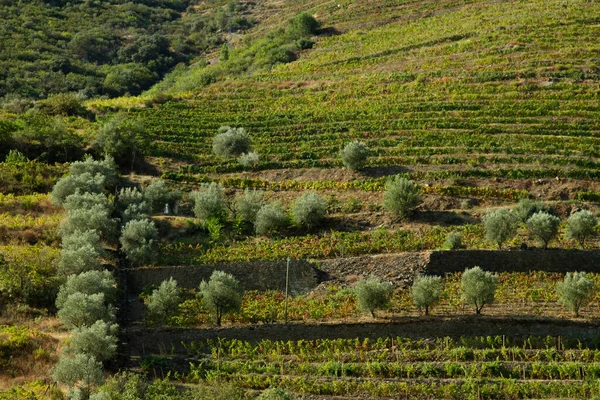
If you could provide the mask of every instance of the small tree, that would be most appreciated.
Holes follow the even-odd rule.
[[[119,177],[116,164],[113,158],[109,156],[105,157],[104,160],[94,160],[91,156],[86,156],[84,160],[71,163],[69,167],[69,172],[71,176],[78,177],[86,173],[88,173],[93,176],[100,175],[104,177],[104,184],[110,187],[117,185],[119,181]]]
[[[238,162],[242,165],[254,168],[258,166],[260,160],[260,156],[258,152],[251,151],[246,153],[241,154],[238,158]]]
[[[95,357],[82,354],[75,354],[77,355],[67,357],[61,356],[57,364],[52,371],[52,376],[55,381],[72,387],[76,387],[81,390],[81,394],[84,399],[88,397],[91,389],[95,385],[100,385],[103,381],[103,374],[102,363],[96,360]]]
[[[159,287],[153,291],[146,301],[146,305],[151,319],[163,323],[176,312],[181,299],[179,288],[177,286],[177,281],[171,277],[167,280],[164,280]]]
[[[260,400],[291,400],[292,398],[290,394],[286,391],[280,388],[270,388],[265,390],[255,399]]]
[[[486,234],[486,240],[497,244],[498,248],[501,249],[502,244],[511,237],[515,235],[518,224],[518,217],[508,207],[493,211],[488,211],[483,220]]]
[[[209,185],[203,185],[203,187],[200,191],[192,192],[191,196],[194,200],[194,215],[205,225],[210,218],[215,218],[221,221],[225,219],[227,214],[226,209],[227,204],[222,185],[213,182]]]
[[[567,221],[565,233],[566,238],[576,240],[582,249],[585,247],[585,240],[596,235],[596,231],[597,219],[589,210],[581,210],[571,215]]]
[[[302,12],[296,16],[288,21],[288,34],[293,38],[300,38],[310,36],[316,34],[319,28],[320,24],[313,16],[305,12]]]
[[[476,266],[470,269],[465,269],[461,279],[461,287],[463,298],[468,305],[475,305],[476,315],[480,315],[482,310],[485,305],[494,303],[495,292],[497,284],[497,276],[487,271],[483,271],[480,267]]]
[[[429,315],[429,308],[436,303],[439,299],[442,289],[441,277],[437,276],[431,276],[419,275],[414,281],[411,292],[411,296],[417,308],[424,309],[425,315]]]
[[[596,289],[594,282],[587,277],[586,273],[582,272],[576,272],[572,273],[568,272],[563,281],[558,283],[556,289],[558,296],[558,300],[570,310],[573,311],[575,316],[579,318],[579,311],[582,306],[586,305],[594,298]]]
[[[130,221],[124,226],[120,240],[121,246],[127,257],[133,265],[141,265],[150,262],[156,256],[156,251],[158,231],[153,221],[145,220],[134,220]]]
[[[63,248],[61,251],[61,256],[57,268],[57,274],[62,277],[66,277],[75,274],[79,274],[84,272],[103,269],[99,257],[101,255],[93,245],[89,244],[85,244],[78,248]]]
[[[150,137],[145,134],[142,119],[128,119],[124,114],[120,114],[103,124],[100,128],[95,139],[94,147],[101,151],[106,156],[111,156],[120,167],[127,167],[133,171],[136,161],[141,160],[149,147],[150,141]]]
[[[255,230],[258,235],[271,236],[279,233],[288,223],[288,219],[285,212],[279,204],[267,204],[260,208],[256,215],[255,226]]]
[[[550,241],[558,234],[558,230],[560,223],[560,219],[557,217],[545,212],[541,211],[532,215],[527,221],[527,226],[529,231],[537,240],[543,244],[544,249],[546,249]]]
[[[149,184],[143,191],[143,197],[151,212],[155,214],[160,214],[164,212],[166,204],[172,209],[181,198],[181,192],[176,190],[170,190],[166,183],[160,179]]]
[[[420,189],[414,182],[400,176],[396,176],[386,181],[383,203],[384,208],[396,218],[406,218],[416,209],[421,202],[421,199],[419,193]]]
[[[68,345],[67,352],[74,355],[81,354],[94,357],[97,361],[104,361],[112,359],[116,355],[118,326],[117,324],[109,324],[103,321],[96,321],[92,326],[77,328],[73,331],[73,335]]]
[[[345,167],[350,170],[357,171],[363,169],[367,161],[369,155],[369,151],[367,147],[363,142],[358,141],[354,141],[349,143],[345,146],[341,152],[341,156],[342,162]]]
[[[106,270],[99,271],[95,270],[81,273],[77,275],[70,275],[65,282],[60,288],[56,300],[56,305],[58,309],[62,309],[68,297],[76,293],[81,293],[86,295],[90,295],[99,293],[103,293],[107,302],[111,303],[115,301],[117,296],[116,282],[111,272]]]
[[[449,250],[454,250],[459,249],[463,247],[462,240],[462,234],[459,232],[449,232],[446,236],[446,238],[444,244],[444,248],[445,248]]]
[[[292,207],[292,215],[295,224],[300,227],[305,227],[309,230],[321,224],[326,217],[327,205],[325,201],[315,192],[311,191],[300,196],[296,199]]]
[[[116,226],[115,221],[110,216],[110,212],[104,205],[95,205],[89,208],[81,208],[72,210],[68,212],[67,217],[63,222],[59,229],[60,234],[64,237],[75,234],[77,232],[83,232],[93,230],[97,231],[104,238],[109,239],[113,238]]]
[[[101,206],[110,211],[108,199],[103,193],[95,193],[85,192],[83,193],[78,190],[77,189],[76,193],[67,196],[62,206],[68,211],[73,211],[81,209],[87,209],[91,208],[95,206]]]
[[[242,221],[252,223],[256,220],[256,216],[261,207],[264,205],[264,192],[255,190],[245,189],[244,194],[242,195],[236,195],[235,200],[234,208],[236,213]]]
[[[354,289],[357,296],[358,304],[359,309],[363,312],[370,313],[373,318],[375,317],[374,309],[383,309],[388,307],[393,288],[391,283],[381,281],[375,277],[370,277],[368,278],[359,280]]]
[[[97,320],[102,320],[108,323],[113,323],[115,320],[115,308],[111,305],[106,305],[105,297],[103,293],[98,293],[90,295],[79,293],[74,293],[69,296],[57,314],[64,326],[70,329],[93,325]]]
[[[250,137],[244,128],[221,127],[218,134],[213,138],[213,152],[218,156],[225,158],[237,157],[250,151],[251,147],[251,141]]]
[[[105,182],[104,176],[100,174],[92,175],[89,173],[85,173],[76,176],[72,175],[69,175],[60,179],[55,185],[51,193],[51,201],[58,206],[62,206],[68,196],[74,194],[78,191],[82,193],[101,193],[104,188]]]
[[[215,316],[217,326],[221,325],[222,318],[225,314],[238,311],[241,308],[242,294],[238,280],[230,274],[220,271],[215,270],[212,274],[208,282],[203,280],[199,287],[199,294],[204,301],[207,307]]]
[[[528,198],[520,200],[518,204],[513,210],[513,211],[521,222],[526,222],[535,214],[541,212],[547,212],[548,210],[547,206],[541,202],[532,200]]]

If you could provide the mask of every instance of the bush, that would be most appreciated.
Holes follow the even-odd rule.
[[[79,116],[86,117],[89,113],[74,93],[60,93],[38,102],[37,107],[46,114],[53,116]]]
[[[60,179],[53,188],[51,194],[51,201],[58,206],[62,206],[68,196],[74,194],[78,191],[82,193],[100,193],[104,190],[105,178],[101,174],[92,175],[88,173],[84,173],[76,176],[70,175]]]
[[[158,288],[154,290],[150,296],[147,299],[145,303],[147,307],[150,318],[155,321],[163,323],[178,310],[177,308],[181,300],[179,290],[177,286],[177,281],[171,277],[167,280],[164,280]]]
[[[225,126],[220,128],[218,133],[213,140],[213,152],[218,156],[226,158],[237,157],[250,151],[251,147],[251,141],[250,137],[244,128],[233,128]]]
[[[62,241],[62,246],[61,246],[63,250],[74,250],[78,249],[87,245],[91,246],[97,254],[98,253],[100,257],[104,254],[104,250],[102,245],[100,241],[100,237],[97,231],[93,230],[89,230],[85,231],[78,231],[77,234],[71,235],[67,235],[63,236]]]
[[[271,236],[280,233],[282,229],[284,229],[288,223],[288,219],[285,212],[279,204],[267,204],[260,208],[256,215],[255,226],[255,231],[258,235]]]
[[[546,249],[550,241],[558,234],[558,230],[560,223],[560,219],[543,211],[539,211],[532,215],[527,221],[527,226],[529,231],[537,240],[543,244],[544,249]]]
[[[52,371],[52,377],[56,382],[73,387],[77,386],[81,390],[83,398],[87,398],[89,394],[90,390],[93,385],[100,385],[103,381],[103,375],[102,363],[98,361],[92,356],[88,356],[84,354],[77,354],[70,357],[61,356],[57,364]]]
[[[106,305],[104,293],[98,293],[90,295],[77,292],[69,296],[64,303],[62,308],[58,311],[57,316],[66,328],[70,329],[93,325],[97,320],[102,320],[108,323],[113,323],[115,320],[115,308],[111,305]]]
[[[135,220],[141,220],[149,218],[149,214],[150,210],[147,204],[143,199],[143,194],[138,188],[122,188],[118,195],[117,202],[117,206],[121,215],[121,223],[125,224],[130,221]]]
[[[127,119],[125,115],[118,115],[101,126],[96,136],[94,146],[106,156],[112,157],[117,164],[122,167],[126,167],[133,171],[136,161],[142,160],[150,145],[149,136],[145,133],[143,124],[140,119]]]
[[[585,240],[596,235],[596,231],[597,219],[589,210],[582,210],[573,214],[568,218],[565,233],[565,237],[568,239],[572,239],[577,241],[582,249],[585,247]]]
[[[354,141],[347,144],[343,149],[341,153],[342,162],[344,166],[348,169],[356,171],[361,170],[365,165],[369,155],[369,151],[367,147],[363,142],[358,141]]]
[[[383,309],[388,307],[392,291],[392,284],[388,282],[382,282],[375,277],[370,277],[368,278],[359,280],[354,289],[357,296],[358,304],[359,309],[363,312],[369,312],[372,317],[376,317],[374,313],[375,309]]]
[[[295,17],[289,20],[288,25],[288,34],[293,38],[299,38],[311,36],[317,33],[319,28],[320,24],[313,16],[305,12],[302,12]]]
[[[71,163],[69,170],[70,175],[78,177],[86,173],[96,176],[98,173],[104,177],[104,184],[109,187],[115,187],[119,182],[119,177],[114,159],[108,155],[102,160],[94,160],[91,156],[86,156],[84,160]]]
[[[292,398],[289,393],[282,389],[278,388],[271,388],[264,390],[257,398],[257,400],[291,400]]]
[[[470,269],[465,269],[461,279],[461,287],[463,298],[468,305],[475,305],[476,315],[480,315],[482,310],[485,305],[494,303],[496,285],[497,287],[497,276],[482,270],[480,267],[476,266]]]
[[[194,215],[205,225],[210,218],[215,218],[221,221],[225,220],[227,214],[226,211],[226,199],[224,194],[222,185],[214,182],[208,185],[203,185],[203,188],[199,191],[192,192],[191,195],[194,201]]]
[[[442,289],[441,277],[435,276],[430,276],[418,275],[414,282],[411,291],[411,296],[417,308],[424,309],[425,315],[429,315],[429,308],[439,300]]]
[[[63,236],[73,235],[77,232],[83,232],[91,230],[96,230],[104,239],[111,239],[113,238],[116,226],[115,221],[110,216],[110,212],[102,205],[96,205],[87,209],[76,209],[68,212],[66,219],[63,222],[59,229],[59,233]]]
[[[61,256],[57,268],[57,275],[64,277],[72,275],[95,270],[97,271],[102,269],[102,265],[99,258],[101,254],[93,244],[85,244],[80,247],[74,248],[63,248],[61,251]]]
[[[449,250],[454,250],[459,249],[463,247],[462,242],[462,234],[459,232],[449,232],[446,236],[446,238],[444,244],[444,248],[448,249]]]
[[[60,288],[56,300],[56,305],[58,309],[62,309],[68,297],[75,293],[81,293],[86,295],[90,295],[99,293],[103,293],[107,302],[111,303],[116,301],[117,293],[116,282],[111,272],[104,270],[100,271],[94,270],[81,273],[77,275],[70,275],[65,282]]]
[[[296,199],[292,207],[292,214],[294,222],[298,227],[305,227],[309,230],[321,224],[326,216],[327,204],[316,192],[312,191],[311,192],[303,194]]]
[[[165,182],[161,180],[157,180],[148,185],[143,191],[143,197],[152,213],[157,214],[163,213],[167,204],[170,210],[174,210],[177,203],[181,198],[181,192],[176,190],[171,191]]]
[[[250,152],[241,154],[238,159],[238,161],[240,164],[245,166],[254,168],[258,166],[260,159],[259,153],[250,151],[252,152]]]
[[[67,196],[62,206],[69,212],[82,209],[84,210],[94,208],[92,207],[99,206],[103,207],[109,212],[109,205],[108,198],[102,193],[92,193],[88,192],[82,193],[78,191],[71,195]]]
[[[16,164],[28,162],[29,160],[24,154],[17,150],[13,149],[8,152],[8,153],[5,158],[5,163],[9,163]]]
[[[117,324],[109,324],[103,321],[96,321],[92,326],[77,328],[73,331],[73,335],[70,340],[67,352],[73,354],[82,354],[93,357],[99,361],[106,361],[111,359],[116,355],[118,326]]]
[[[587,277],[586,273],[582,272],[567,272],[563,281],[558,283],[556,289],[559,302],[563,304],[571,311],[573,311],[575,316],[578,317],[580,308],[592,301],[595,295],[596,288],[594,282]]]
[[[419,187],[412,181],[400,176],[396,176],[386,181],[383,203],[384,208],[396,218],[406,218],[416,209],[421,202],[421,199],[419,193]]]
[[[122,231],[120,241],[122,248],[126,255],[133,265],[141,265],[149,262],[155,258],[156,254],[158,231],[153,221],[145,220],[134,220],[127,222]]]
[[[494,211],[488,211],[488,212],[483,219],[485,232],[486,232],[486,240],[497,244],[498,248],[501,249],[502,244],[507,240],[515,235],[519,221],[517,215],[508,208],[505,208]]]
[[[235,199],[234,208],[237,215],[243,222],[254,223],[258,212],[264,204],[264,192],[255,190],[245,189],[244,194],[242,195],[237,195]]]
[[[547,212],[548,208],[541,202],[536,201],[526,198],[520,200],[517,206],[513,210],[521,222],[526,222],[535,214],[539,212]]]
[[[199,293],[209,310],[214,314],[217,326],[221,325],[222,318],[225,314],[238,311],[241,306],[242,296],[242,292],[240,288],[239,281],[230,274],[220,271],[215,270],[212,274],[208,282],[203,280],[199,287]]]

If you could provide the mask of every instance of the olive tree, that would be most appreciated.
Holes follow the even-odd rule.
[[[103,293],[107,302],[111,303],[116,300],[117,294],[116,282],[111,272],[106,270],[99,271],[95,270],[81,273],[77,275],[70,275],[64,284],[60,288],[56,300],[56,305],[58,309],[62,309],[69,296],[75,293],[80,293],[88,295]]]
[[[565,237],[568,239],[572,239],[577,241],[582,249],[585,247],[585,240],[596,235],[596,231],[597,219],[589,210],[582,210],[574,213],[568,218],[565,233]]]
[[[83,398],[88,398],[92,386],[102,384],[103,380],[103,375],[102,363],[93,356],[89,356],[85,354],[76,354],[72,356],[61,356],[52,371],[52,377],[56,382],[80,389]]]
[[[104,175],[98,174],[93,175],[87,172],[80,175],[69,175],[62,178],[54,185],[50,198],[53,203],[58,206],[62,206],[67,197],[74,194],[78,191],[82,193],[100,193],[104,190],[105,180]]]
[[[300,227],[305,227],[309,230],[321,224],[326,217],[327,205],[323,199],[315,192],[311,191],[303,194],[296,199],[292,207],[292,216],[295,224]]]
[[[398,175],[386,181],[383,203],[384,208],[396,218],[406,218],[416,209],[421,202],[419,187],[412,181]]]
[[[242,295],[239,282],[236,278],[229,274],[222,271],[215,270],[212,274],[208,282],[203,280],[199,286],[199,293],[209,310],[214,314],[217,326],[221,325],[222,318],[225,314],[238,311],[241,307]]]
[[[136,161],[142,159],[148,148],[150,143],[150,137],[144,133],[144,124],[140,118],[132,119],[127,117],[123,114],[119,114],[100,126],[95,138],[94,147],[100,151],[106,156],[112,157],[119,166],[128,168],[133,171]]]
[[[69,329],[77,328],[85,326],[90,326],[100,319],[108,323],[113,323],[115,320],[115,310],[113,306],[106,304],[104,293],[98,293],[90,295],[77,292],[67,297],[57,315],[62,324]]]
[[[104,183],[106,186],[113,187],[118,184],[119,178],[117,167],[113,158],[109,156],[105,157],[104,160],[95,160],[91,157],[87,156],[83,161],[77,161],[70,164],[69,169],[70,176],[80,176],[86,173],[96,176],[98,174],[104,176]]]
[[[224,158],[239,157],[244,153],[248,153],[251,149],[251,141],[250,137],[244,128],[235,128],[224,126],[218,129],[220,130],[213,140],[213,151],[216,155]]]
[[[437,276],[430,276],[420,275],[414,280],[411,292],[411,296],[417,308],[424,310],[425,315],[429,315],[429,308],[439,300],[442,289],[441,277]]]
[[[87,209],[91,208],[95,206],[100,206],[105,208],[110,212],[110,208],[108,198],[102,193],[85,192],[81,192],[78,190],[73,194],[67,196],[62,206],[69,212],[82,209]]]
[[[341,152],[341,156],[342,162],[345,167],[350,170],[357,171],[363,169],[367,161],[369,154],[369,150],[366,145],[366,144],[360,141],[352,141],[345,146]]]
[[[93,244],[85,244],[77,248],[65,248],[61,249],[59,261],[57,267],[57,275],[64,277],[89,271],[102,269],[102,265],[99,259],[101,254]]]
[[[194,201],[194,213],[201,223],[205,224],[212,218],[222,221],[226,218],[227,212],[227,203],[222,184],[213,183],[202,186],[201,190],[197,191],[191,193],[191,197]]]
[[[259,235],[269,236],[278,234],[288,223],[288,218],[282,207],[278,204],[268,204],[263,206],[257,211],[254,227],[255,225],[255,232]]]
[[[487,212],[483,219],[485,233],[486,235],[486,240],[497,244],[498,248],[501,249],[502,244],[515,235],[519,221],[517,215],[508,208],[504,208]]]
[[[549,242],[558,234],[558,230],[560,223],[560,219],[557,217],[545,212],[541,211],[532,215],[527,221],[527,227],[529,231],[539,242],[543,244],[545,250],[548,246]]]
[[[476,314],[480,315],[482,310],[485,305],[494,303],[495,294],[497,283],[497,276],[481,269],[480,267],[476,266],[470,269],[465,269],[461,279],[461,289],[463,298],[467,304],[475,306]]]
[[[548,212],[548,207],[544,203],[537,201],[532,200],[528,198],[524,198],[519,201],[518,206],[514,207],[513,211],[521,222],[526,222],[535,214],[541,212]]]
[[[142,192],[137,187],[130,187],[128,188],[122,188],[119,192],[117,198],[117,208],[121,216],[121,223],[124,224],[132,220],[139,220],[149,218],[150,208],[145,200]]]
[[[127,222],[122,231],[120,239],[121,246],[127,257],[133,265],[141,265],[149,262],[155,257],[157,243],[158,231],[153,221],[144,219],[142,220],[134,220]]]
[[[359,280],[355,286],[354,290],[357,296],[358,306],[361,311],[366,313],[370,313],[372,317],[375,317],[375,309],[383,309],[388,307],[393,288],[391,283],[381,281],[375,277],[370,277],[368,278]]]
[[[74,354],[84,354],[87,356],[92,356],[99,361],[106,361],[111,359],[116,355],[117,345],[118,324],[110,324],[100,320],[90,326],[86,326],[74,329],[67,349],[67,353]]]
[[[180,291],[177,285],[177,281],[171,277],[167,280],[164,280],[157,289],[155,289],[145,302],[150,318],[155,321],[161,322],[165,322],[168,317],[173,315],[177,310],[178,305],[181,301]]]
[[[241,220],[248,223],[255,223],[257,213],[264,204],[264,192],[255,190],[245,189],[243,195],[238,194],[235,198],[234,205],[234,210]]]
[[[563,304],[571,311],[573,311],[575,316],[579,317],[579,311],[582,306],[586,305],[594,298],[596,289],[594,282],[583,272],[567,272],[563,281],[558,283],[556,289],[558,296],[558,300]]]
[[[160,214],[164,212],[166,205],[171,209],[174,209],[177,202],[181,199],[182,195],[180,191],[176,190],[171,190],[163,180],[158,180],[153,182],[143,189],[143,198],[152,213],[156,214]]]
[[[111,212],[103,205],[95,205],[89,208],[80,208],[69,211],[66,218],[61,225],[58,232],[63,236],[73,235],[77,232],[83,232],[93,230],[97,231],[104,239],[113,239],[116,226],[115,220],[111,218]]]

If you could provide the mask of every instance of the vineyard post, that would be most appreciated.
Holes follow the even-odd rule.
[[[285,322],[287,325],[288,319],[288,298],[289,278],[290,257],[287,258],[286,271],[285,294]]]

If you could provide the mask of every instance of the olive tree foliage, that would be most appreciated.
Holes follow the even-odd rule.
[[[467,268],[463,273],[461,280],[461,288],[463,299],[467,304],[475,306],[476,314],[480,315],[482,310],[485,305],[494,303],[494,301],[497,284],[497,276],[487,271],[482,270],[480,267],[476,266],[470,269]]]
[[[202,188],[198,191],[191,192],[191,197],[194,202],[194,213],[196,217],[202,224],[206,224],[209,219],[213,218],[222,221],[226,218],[227,212],[227,202],[222,185],[214,182],[207,185],[202,185]]]
[[[110,271],[104,270],[100,271],[96,270],[92,270],[75,275],[70,275],[65,282],[60,288],[56,300],[56,305],[58,309],[62,309],[69,296],[75,293],[80,293],[88,295],[103,293],[107,302],[111,303],[115,301],[117,296],[117,291],[115,278]]]
[[[291,400],[292,396],[286,391],[280,388],[270,388],[265,390],[255,399],[260,400]]]
[[[116,227],[116,221],[110,217],[111,212],[103,205],[94,205],[93,207],[87,208],[76,209],[69,211],[66,218],[61,225],[58,232],[63,236],[73,235],[77,232],[83,232],[91,230],[95,230],[105,239],[109,239],[113,238]]]
[[[513,211],[521,222],[526,222],[535,214],[541,212],[548,212],[548,207],[542,202],[532,200],[528,198],[524,198],[519,201],[518,206],[514,207]]]
[[[173,209],[176,203],[181,199],[182,195],[180,191],[170,189],[166,183],[162,180],[158,180],[153,182],[143,189],[143,198],[149,208],[151,213],[156,214],[160,214],[164,212],[166,204],[171,209]]]
[[[126,167],[133,171],[136,161],[142,159],[150,144],[150,140],[149,136],[145,134],[144,127],[142,120],[138,118],[134,119],[128,118],[124,114],[119,114],[102,125],[97,133],[95,140],[94,147],[106,156],[112,156],[117,164],[122,167]]]
[[[104,190],[105,180],[104,175],[98,174],[93,175],[87,172],[80,175],[69,175],[60,179],[53,188],[50,198],[53,203],[58,206],[63,206],[64,203],[67,197],[79,191],[81,193],[100,193]]]
[[[117,199],[117,208],[121,216],[121,223],[124,224],[132,220],[138,220],[145,219],[149,217],[150,210],[146,202],[143,198],[143,193],[138,189],[134,187],[129,188],[123,188],[119,191]]]
[[[384,208],[396,218],[407,218],[418,206],[421,202],[420,191],[419,187],[412,181],[400,176],[396,176],[386,181],[383,203]]]
[[[244,128],[234,128],[227,126],[223,126],[218,130],[218,134],[213,139],[213,151],[216,155],[224,158],[239,157],[244,153],[248,153],[251,149],[251,138]]]
[[[181,299],[180,291],[177,285],[177,281],[171,277],[167,280],[164,280],[157,289],[155,289],[145,302],[150,319],[154,321],[164,323],[168,317],[173,315],[176,311]]]
[[[264,192],[256,190],[245,189],[244,193],[236,195],[234,202],[234,209],[238,217],[243,221],[249,223],[254,223],[258,212],[264,204]]]
[[[70,295],[63,304],[62,308],[58,311],[57,316],[64,326],[70,329],[93,325],[97,320],[102,320],[108,323],[113,323],[115,320],[115,308],[111,305],[107,305],[104,293],[98,293],[90,295],[77,292]]]
[[[459,249],[463,247],[462,240],[462,234],[459,232],[449,232],[446,236],[446,238],[444,244],[444,248],[445,248],[449,250],[454,250]]]
[[[259,235],[270,236],[279,234],[288,224],[288,217],[280,204],[268,204],[263,206],[257,211],[255,222],[255,232]]]
[[[486,240],[494,243],[501,249],[502,244],[515,235],[519,222],[518,216],[509,208],[503,208],[496,210],[487,212],[483,219],[485,233],[486,235]]]
[[[64,277],[89,271],[98,270],[102,269],[102,265],[99,259],[101,254],[92,244],[85,244],[80,247],[74,248],[62,248],[60,254],[60,259],[57,266],[57,275]]]
[[[117,167],[113,158],[109,156],[105,157],[104,160],[94,160],[92,157],[88,156],[82,161],[77,161],[70,164],[69,170],[70,176],[80,176],[87,172],[93,176],[100,174],[104,177],[104,184],[109,187],[113,187],[117,185],[119,181],[119,176],[117,171]]]
[[[589,210],[582,210],[574,213],[568,218],[565,233],[565,238],[576,240],[582,249],[585,248],[585,240],[596,235],[597,218]]]
[[[563,304],[578,317],[580,308],[588,304],[594,298],[596,290],[594,282],[583,272],[567,272],[563,281],[558,283],[556,289],[559,302]]]
[[[532,215],[526,222],[529,231],[543,246],[545,250],[548,246],[549,242],[556,237],[560,223],[560,219],[557,217],[543,211],[539,211]]]
[[[100,320],[88,327],[75,328],[67,349],[67,353],[72,354],[84,354],[88,356],[92,356],[99,361],[104,361],[112,359],[116,355],[117,345],[118,324],[110,324]]]
[[[300,227],[305,227],[309,230],[320,225],[326,217],[327,204],[316,192],[312,191],[303,194],[297,198],[292,206],[292,217],[295,224]]]
[[[56,382],[80,389],[83,398],[87,398],[91,389],[95,385],[99,385],[103,383],[103,374],[102,363],[93,356],[82,354],[76,354],[72,356],[61,356],[58,362],[52,371],[52,377]]]
[[[121,246],[127,257],[133,265],[141,265],[149,262],[156,256],[156,249],[158,242],[158,231],[153,221],[144,219],[142,220],[134,220],[127,222],[123,228],[120,240]]]
[[[110,207],[108,199],[103,193],[81,192],[79,190],[72,194],[67,196],[62,206],[69,212],[76,210],[83,209],[87,209],[91,208],[95,206],[100,206],[105,208],[110,211]]]
[[[375,277],[370,277],[368,278],[364,278],[358,281],[354,288],[354,290],[357,296],[358,306],[361,311],[366,313],[370,313],[372,317],[375,317],[375,309],[383,309],[388,307],[393,288],[391,283],[382,281]]]
[[[260,157],[259,153],[254,151],[252,151],[245,153],[241,154],[238,158],[238,162],[242,165],[253,168],[257,167],[260,161]]]
[[[439,301],[442,289],[442,278],[438,276],[433,276],[419,275],[414,281],[411,291],[411,296],[417,308],[424,310],[425,315],[429,315],[429,308]]]
[[[341,152],[341,157],[344,167],[350,170],[357,171],[363,169],[366,163],[370,153],[368,148],[364,142],[358,141],[352,141],[345,146]]]
[[[238,280],[230,274],[220,271],[215,270],[212,274],[208,282],[203,280],[199,286],[199,296],[201,296],[210,312],[214,315],[217,326],[221,325],[222,318],[225,314],[238,311],[241,307],[242,295],[242,291]]]

